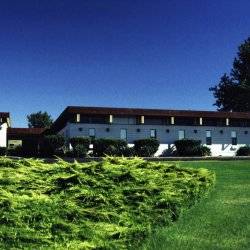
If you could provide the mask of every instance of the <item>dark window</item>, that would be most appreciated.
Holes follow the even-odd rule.
[[[156,129],[151,129],[150,132],[150,138],[156,138],[157,136]]]
[[[81,115],[80,122],[81,123],[97,124],[106,124],[107,122],[107,117],[103,116],[87,116]]]
[[[123,140],[127,140],[127,130],[125,129],[121,129],[120,132],[120,139]]]
[[[185,130],[179,130],[178,133],[178,139],[181,140],[185,139]]]
[[[206,145],[212,145],[212,138],[211,137],[207,137],[206,140]]]
[[[217,118],[203,118],[203,125],[206,126],[226,126],[226,121],[225,119]]]
[[[157,117],[149,116],[145,116],[144,119],[144,124],[147,125],[165,125],[170,124],[170,118],[166,117]]]
[[[89,131],[89,135],[91,138],[95,138],[95,128],[90,128]]]
[[[237,145],[237,135],[236,131],[231,131],[231,133],[232,145]]]
[[[232,138],[232,145],[237,145],[237,138]]]
[[[250,127],[250,120],[246,119],[230,119],[230,126],[235,127]]]
[[[184,125],[189,126],[197,125],[199,124],[199,120],[198,122],[197,118],[191,117],[175,117],[175,125],[182,125],[186,126]]]
[[[117,116],[117,115],[113,117],[113,124],[136,124],[136,117],[130,116]]]
[[[212,132],[209,130],[207,130],[206,133],[206,145],[212,145]]]

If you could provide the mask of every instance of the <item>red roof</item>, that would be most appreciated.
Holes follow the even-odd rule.
[[[10,135],[40,135],[47,129],[43,128],[8,128],[7,132],[9,136]]]

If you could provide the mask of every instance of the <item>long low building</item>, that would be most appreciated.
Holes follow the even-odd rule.
[[[199,140],[210,148],[213,156],[233,156],[239,147],[250,144],[250,113],[235,112],[202,111],[180,110],[146,109],[130,108],[87,107],[82,107],[68,106],[61,114],[51,127],[51,132],[62,134],[68,139],[74,137],[85,137],[122,139],[131,144],[138,139],[151,138],[155,138],[160,141],[160,146],[157,155],[161,154],[164,150],[173,147],[174,141],[182,139],[192,139]]]

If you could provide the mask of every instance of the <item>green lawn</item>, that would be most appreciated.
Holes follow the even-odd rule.
[[[202,167],[215,171],[216,175],[216,185],[214,189],[207,198],[203,200],[181,216],[178,222],[167,228],[158,230],[155,234],[152,235],[144,245],[143,249],[157,250],[166,249],[250,249],[250,161],[204,161],[200,162],[179,162],[180,167],[193,167],[197,168]]]

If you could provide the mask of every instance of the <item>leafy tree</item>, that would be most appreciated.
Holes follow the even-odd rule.
[[[50,115],[46,112],[38,111],[40,112],[34,113],[33,113],[27,116],[28,122],[28,127],[31,128],[48,128],[52,125],[53,121]]]
[[[219,84],[209,89],[212,91],[216,101],[214,105],[218,107],[218,110],[223,111],[240,111],[238,112],[250,111],[250,36],[244,43],[239,46],[237,56],[234,60],[233,64],[233,68],[231,70],[230,74],[224,74],[221,78]]]

